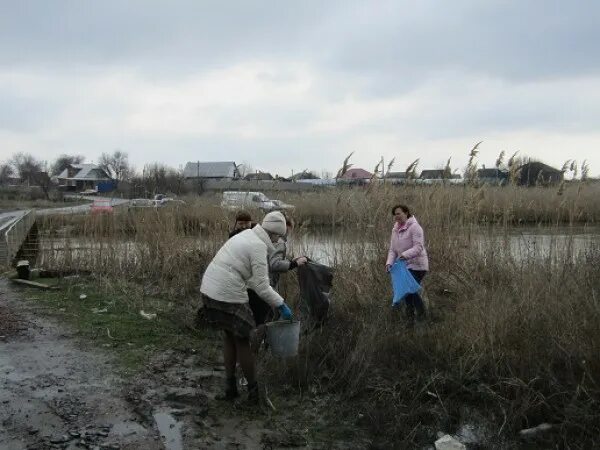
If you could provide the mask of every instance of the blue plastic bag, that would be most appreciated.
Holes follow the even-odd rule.
[[[404,260],[397,260],[392,266],[390,272],[393,290],[393,306],[396,306],[400,304],[408,294],[416,293],[420,291],[421,287],[419,283],[415,279],[408,269]]]

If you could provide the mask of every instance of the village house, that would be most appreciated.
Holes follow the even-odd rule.
[[[231,180],[239,178],[239,171],[234,161],[225,161],[223,162],[188,162],[184,169],[184,177],[189,180],[192,179],[203,179],[226,180]]]
[[[405,172],[387,172],[384,177],[386,183],[395,184],[402,184],[406,182],[407,180],[407,173]]]
[[[351,168],[345,172],[342,176],[338,178],[337,182],[343,184],[358,185],[363,185],[369,183],[373,176],[373,174],[361,168]]]
[[[414,181],[420,184],[433,184],[447,182],[453,184],[458,184],[462,183],[462,178],[460,174],[454,174],[450,173],[445,169],[427,169],[422,171],[418,179]]]
[[[496,168],[485,168],[477,170],[477,178],[481,183],[486,184],[502,186],[507,184],[509,180],[509,175],[508,171]]]
[[[253,173],[247,174],[244,178],[245,180],[250,181],[270,181],[274,180],[274,178],[270,173],[266,172],[259,172],[261,171]]]
[[[436,169],[434,170],[423,170],[420,175],[418,179],[425,180],[443,180],[445,177],[445,170],[443,169]]]
[[[112,191],[115,187],[115,182],[106,171],[97,165],[93,164],[71,164],[61,172],[56,178],[58,182],[59,188],[69,191],[75,191],[94,190],[100,192]]]
[[[523,186],[548,185],[559,184],[563,179],[564,175],[562,171],[554,168],[541,162],[533,161],[522,165],[518,170],[519,175],[518,180],[519,184]]]

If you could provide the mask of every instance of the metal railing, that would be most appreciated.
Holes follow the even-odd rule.
[[[0,228],[0,265],[5,266],[10,264],[17,254],[28,234],[35,222],[36,218],[34,209],[24,212],[20,212],[12,219],[3,224]]]

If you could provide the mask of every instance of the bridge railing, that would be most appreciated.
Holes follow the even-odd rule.
[[[13,219],[4,224],[0,229],[0,265],[9,265],[15,257],[24,242],[36,219],[35,211],[31,210],[19,214]]]

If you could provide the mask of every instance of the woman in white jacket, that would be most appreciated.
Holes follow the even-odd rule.
[[[209,324],[224,331],[224,359],[227,381],[223,399],[232,400],[238,396],[235,368],[238,360],[248,382],[248,399],[253,402],[258,402],[258,387],[255,377],[255,357],[250,347],[250,334],[255,327],[255,322],[249,304],[247,290],[252,289],[266,302],[274,308],[278,308],[282,318],[291,319],[291,312],[281,296],[270,286],[268,271],[267,255],[273,251],[273,243],[286,233],[286,219],[280,212],[273,212],[266,215],[261,224],[237,234],[227,241],[216,254],[204,273],[200,289],[204,304],[204,316]]]

